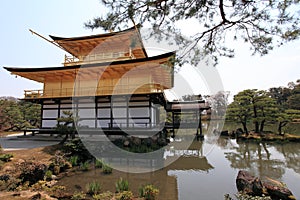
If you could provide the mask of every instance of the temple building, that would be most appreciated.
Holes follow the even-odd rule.
[[[50,36],[51,40],[45,39],[67,52],[62,67],[21,68],[3,67],[14,75],[23,77],[43,84],[43,88],[39,90],[25,90],[24,100],[41,104],[41,124],[40,131],[56,128],[58,118],[64,116],[64,111],[73,111],[76,116],[78,127],[83,127],[87,129],[96,129],[100,128],[109,134],[124,133],[128,130],[140,132],[156,132],[165,129],[173,130],[179,127],[175,119],[176,114],[186,112],[193,113],[199,121],[202,111],[209,108],[203,101],[187,102],[168,102],[163,90],[170,89],[174,86],[174,68],[175,52],[171,52],[152,57],[148,57],[139,32],[139,27],[135,26],[126,30],[89,36],[67,38]],[[166,116],[161,113],[171,113],[173,121],[166,123]],[[200,128],[201,134],[201,121],[193,128]],[[187,129],[194,126],[186,125]]]

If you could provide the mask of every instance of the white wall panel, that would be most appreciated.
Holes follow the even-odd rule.
[[[56,127],[57,121],[55,120],[43,120],[42,123],[42,127],[45,128],[45,127],[48,128],[52,128]]]
[[[43,118],[58,118],[58,110],[43,110]]]

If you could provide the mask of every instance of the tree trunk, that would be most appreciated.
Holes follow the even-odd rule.
[[[244,131],[248,137],[248,131],[247,127],[246,122],[244,122],[242,123]]]
[[[259,133],[259,122],[255,121],[257,122],[254,122],[255,126],[255,133]]]
[[[280,123],[279,121],[278,130],[279,135],[283,135],[281,136],[285,135],[282,133],[282,128],[288,124],[288,122],[286,121],[281,121]]]
[[[278,129],[279,136],[280,135],[282,135],[282,122],[279,122]]]
[[[67,134],[66,132],[65,136],[59,144],[62,145],[66,142],[69,136],[68,132]]]
[[[263,133],[264,130],[265,120],[262,120],[260,127],[260,133]]]
[[[256,106],[253,106],[253,108],[255,123],[254,121],[255,127],[255,132],[258,133],[259,131],[259,122],[257,120],[257,110]],[[254,105],[254,102],[253,103]]]

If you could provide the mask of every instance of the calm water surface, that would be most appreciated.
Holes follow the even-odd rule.
[[[207,138],[202,142],[198,141],[194,141],[188,150],[181,149],[181,143],[187,142],[188,138],[183,136],[170,143],[163,157],[164,160],[177,159],[176,161],[164,168],[151,173],[135,174],[122,172],[114,170],[112,175],[104,175],[97,169],[63,178],[60,183],[67,186],[70,192],[85,190],[86,184],[95,180],[99,181],[102,185],[102,191],[108,190],[115,191],[115,182],[121,177],[127,179],[130,185],[130,189],[136,194],[138,194],[138,187],[143,184],[151,183],[157,186],[160,190],[160,194],[159,199],[164,200],[197,200],[201,199],[206,200],[220,200],[224,199],[224,194],[228,193],[233,196],[237,192],[235,182],[238,171],[242,169],[250,171],[253,175],[258,176],[263,178],[267,177],[284,182],[293,193],[296,198],[300,200],[300,144],[296,143],[276,144],[261,144],[242,142],[237,143],[234,139],[221,138],[211,141]]]

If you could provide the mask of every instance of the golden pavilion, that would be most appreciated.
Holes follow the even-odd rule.
[[[57,119],[64,116],[64,111],[74,111],[78,120],[78,126],[93,129],[100,128],[110,134],[123,133],[129,130],[143,132],[147,131],[156,132],[165,129],[174,129],[179,127],[178,122],[174,122],[176,113],[193,112],[201,122],[201,112],[209,108],[203,101],[187,102],[169,102],[164,95],[164,90],[174,87],[174,69],[175,51],[151,57],[148,56],[142,41],[138,26],[133,27],[122,31],[88,36],[67,38],[50,36],[51,40],[45,39],[67,52],[62,67],[21,68],[3,67],[14,75],[23,77],[43,84],[43,90],[25,90],[24,100],[41,104],[41,126],[38,131],[54,129],[58,123]],[[167,123],[161,112],[172,113],[172,121]],[[195,128],[200,128],[201,134],[201,127],[198,122]],[[187,128],[194,127],[187,124]]]

